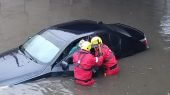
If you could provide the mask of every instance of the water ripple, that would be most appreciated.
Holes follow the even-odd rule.
[[[169,9],[170,10],[167,4],[166,8],[167,10],[164,10],[164,16],[162,16],[160,23],[161,31],[160,32],[165,42],[167,42],[168,46],[166,47],[170,47],[170,12]],[[168,5],[168,2],[167,3]]]
[[[8,87],[8,88],[6,87],[0,90],[0,95],[59,95],[57,94],[61,95],[59,94],[66,95],[72,95],[74,94],[63,86],[62,80],[58,79],[52,79],[46,80],[48,79],[41,79],[43,80],[39,80],[33,83],[29,83],[16,85],[12,87]]]

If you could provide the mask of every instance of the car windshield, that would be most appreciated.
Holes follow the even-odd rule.
[[[39,61],[43,63],[47,63],[53,60],[53,59],[57,54],[60,50],[60,48],[55,45],[51,42],[41,35],[37,35],[33,37],[29,40],[23,45],[24,50],[32,57]]]

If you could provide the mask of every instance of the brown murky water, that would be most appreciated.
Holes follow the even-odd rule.
[[[0,95],[71,95],[136,95],[170,95],[170,40],[170,0],[0,0],[0,52],[2,52],[17,46],[22,43],[30,36],[49,26],[63,22],[70,21],[76,19],[88,19],[100,21],[104,21],[106,23],[113,23],[118,22],[130,25],[144,31],[149,41],[150,46],[149,50],[130,57],[119,60],[121,70],[119,74],[115,76],[109,77],[100,77],[96,79],[96,83],[90,87],[84,87],[74,84],[73,77],[55,77],[37,80],[35,82],[17,85],[13,87],[0,89]]]

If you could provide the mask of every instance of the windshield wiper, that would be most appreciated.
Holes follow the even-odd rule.
[[[31,60],[35,62],[36,63],[38,63],[37,60],[33,59],[35,58],[33,57],[26,51],[25,50],[22,44],[21,46],[19,46],[20,51],[25,55]]]
[[[36,63],[39,63],[32,57],[30,57],[30,60],[32,60]]]
[[[30,60],[35,61],[33,62],[38,63],[36,59],[27,52],[27,56],[28,55]],[[26,51],[25,50],[25,52],[26,52]]]

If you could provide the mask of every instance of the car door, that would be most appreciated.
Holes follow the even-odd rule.
[[[115,56],[118,58],[120,58],[121,54],[121,42],[122,44],[121,38],[117,35],[113,33],[110,33],[110,38],[111,50],[114,51]]]
[[[99,32],[97,33],[96,33],[92,35],[91,34],[91,38],[95,36],[97,36],[101,37],[103,43],[110,47],[111,47],[110,42],[110,37],[109,33],[105,32]]]
[[[63,72],[64,71],[62,67],[61,63],[64,62],[68,63],[68,69],[65,71],[73,71],[73,67],[72,56],[75,51],[79,50],[79,46],[78,45],[80,40],[84,39],[85,40],[89,40],[89,36],[85,36],[87,37],[84,37],[77,39],[69,44],[64,50],[53,65],[52,67],[56,70],[54,71],[53,69],[53,72]],[[75,49],[73,48],[78,47]],[[57,67],[58,69],[59,70],[56,69]]]
[[[117,35],[112,33],[112,32],[108,30],[104,32],[97,33],[94,35],[101,37],[104,44],[106,44],[112,51],[112,53],[113,51],[115,55],[118,59],[120,54],[121,56],[121,38]]]

